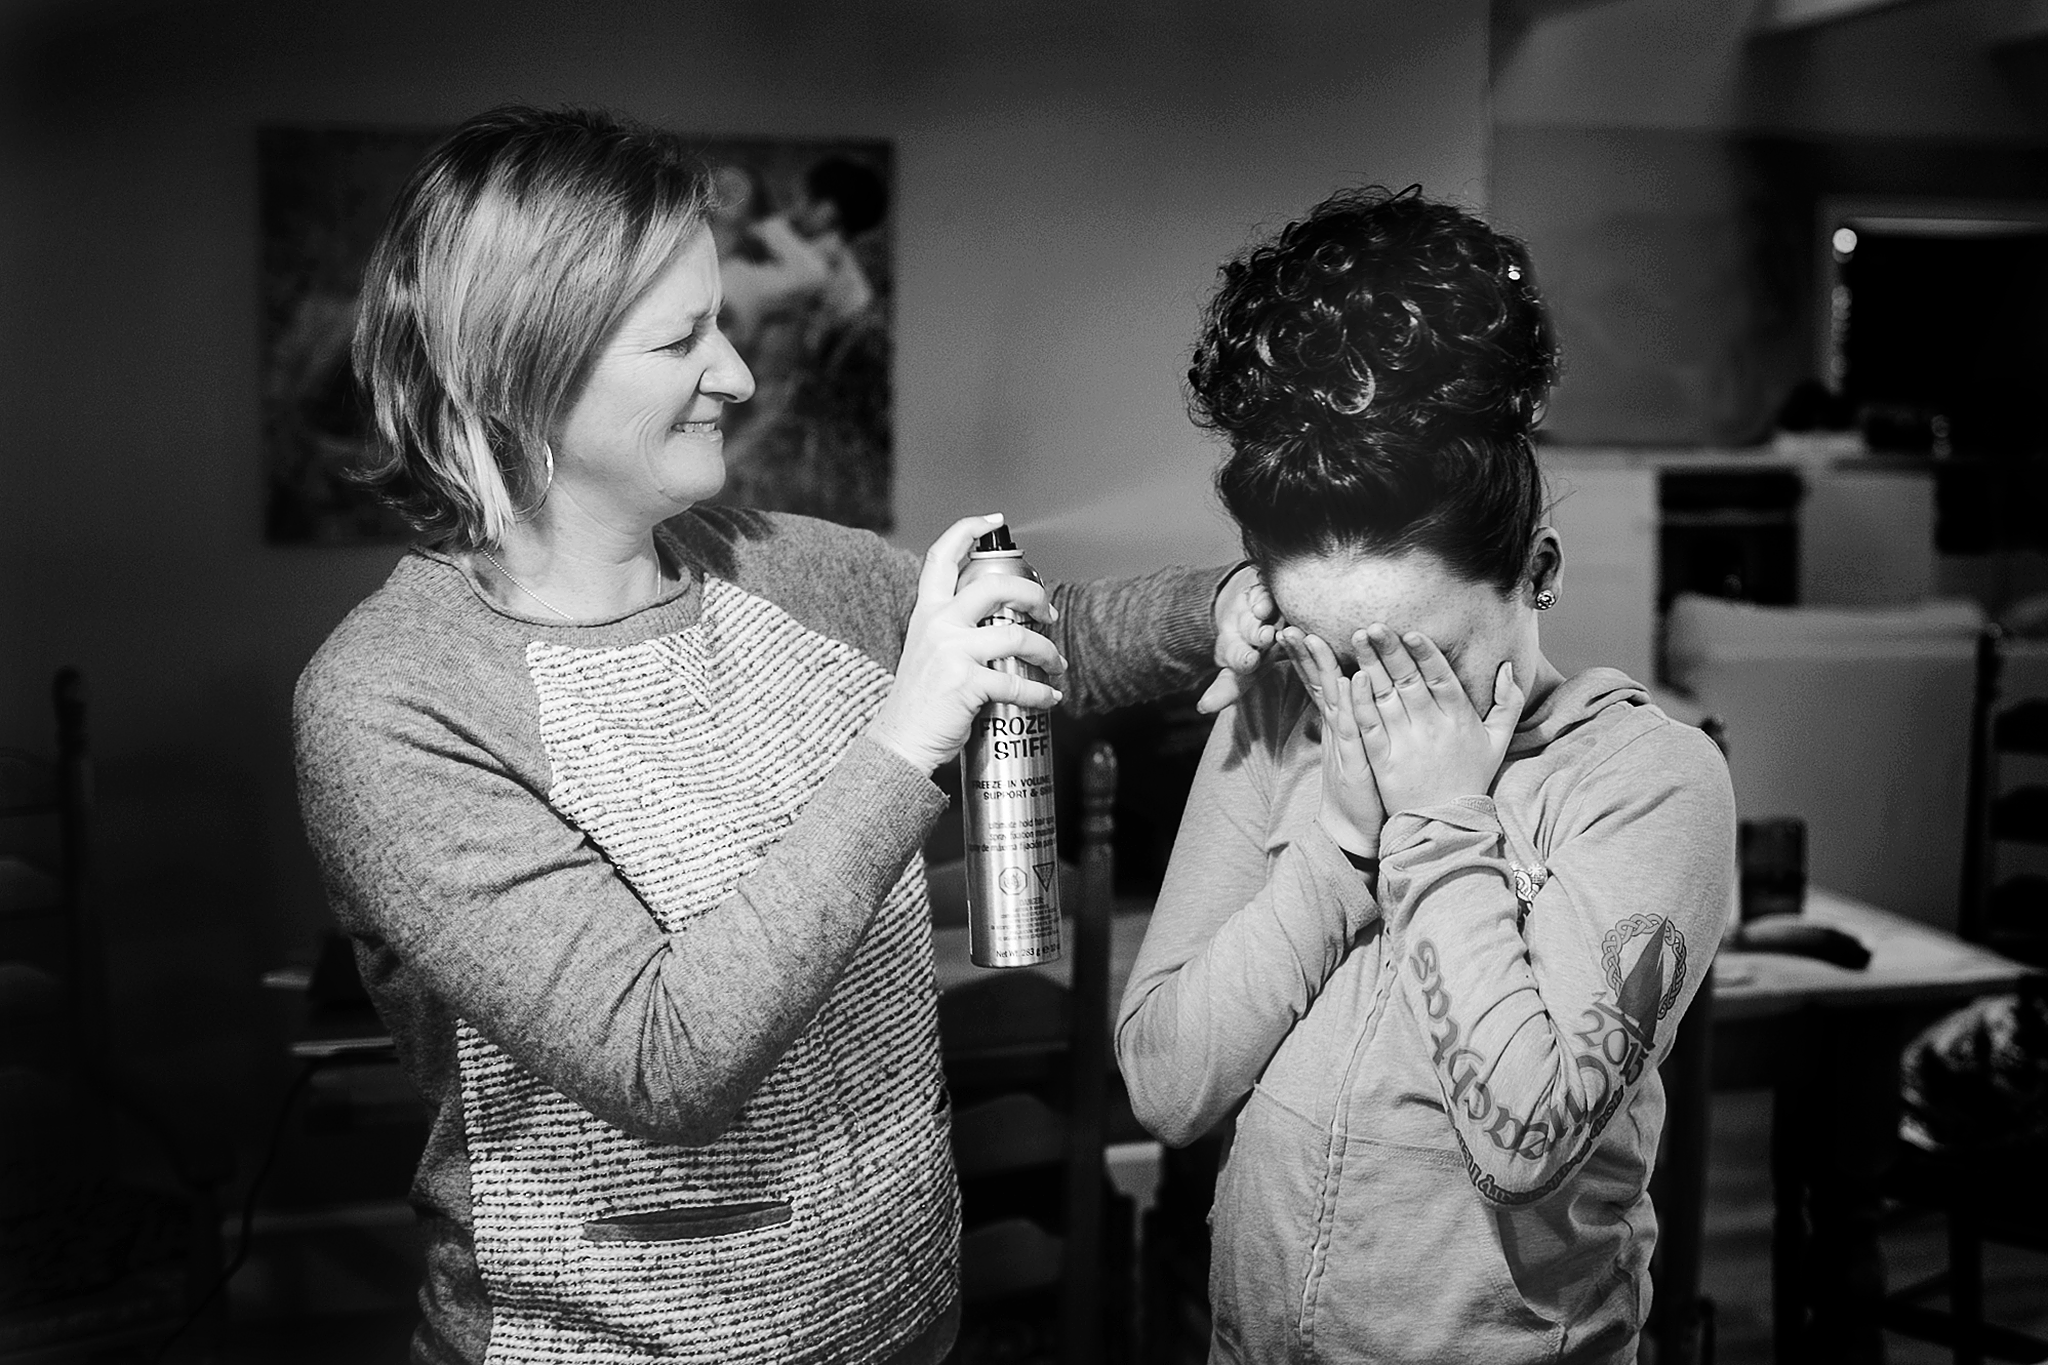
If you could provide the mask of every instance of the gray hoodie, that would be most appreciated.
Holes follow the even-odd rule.
[[[1212,1361],[1631,1362],[1649,1301],[1647,1270],[1657,1227],[1646,1191],[1664,1112],[1659,1062],[1720,941],[1733,894],[1735,814],[1725,764],[1707,736],[1668,717],[1624,674],[1594,669],[1558,686],[1520,725],[1491,793],[1395,815],[1382,832],[1378,892],[1316,825],[1321,776],[1317,714],[1293,677],[1277,669],[1213,730],[1153,920],[1122,1004],[1116,1048],[1138,1118],[1169,1144],[1188,1143],[1235,1112],[1237,1124],[1212,1211]]]

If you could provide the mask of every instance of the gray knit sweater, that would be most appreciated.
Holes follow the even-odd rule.
[[[663,600],[614,620],[574,627],[516,616],[484,599],[454,560],[419,550],[338,627],[301,676],[294,718],[303,816],[340,926],[354,938],[365,982],[434,1118],[413,1193],[427,1232],[429,1270],[415,1360],[638,1358],[933,1359],[951,1340],[957,1227],[940,1092],[920,843],[945,802],[929,778],[862,733],[888,686],[915,596],[918,560],[870,535],[807,519],[704,509],[670,522],[663,543],[692,573]],[[1170,570],[1135,582],[1055,588],[1069,707],[1097,710],[1192,686],[1208,666],[1215,571]],[[785,1284],[775,1267],[833,1249]]]

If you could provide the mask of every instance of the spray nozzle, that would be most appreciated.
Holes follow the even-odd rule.
[[[1017,548],[1011,536],[1008,524],[998,526],[975,539],[973,546],[973,553],[1017,553]]]

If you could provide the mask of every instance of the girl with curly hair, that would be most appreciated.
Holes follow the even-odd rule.
[[[1553,336],[1524,247],[1456,207],[1376,188],[1340,193],[1224,268],[1189,370],[1195,419],[1230,442],[1217,485],[1287,622],[1280,635],[1293,668],[1270,670],[1213,729],[1150,929],[1121,1008],[1116,1047],[1138,1117],[1166,1142],[1183,1145],[1235,1117],[1212,1215],[1212,1361],[1632,1362],[1649,1302],[1647,1270],[1657,1229],[1647,1190],[1665,1105],[1656,1067],[1713,956],[1731,899],[1735,820],[1725,764],[1705,735],[1664,715],[1635,680],[1604,668],[1565,678],[1542,654],[1537,620],[1560,599],[1563,550],[1546,510],[1531,437],[1557,366]]]

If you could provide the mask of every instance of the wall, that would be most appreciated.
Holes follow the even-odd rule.
[[[705,134],[876,135],[896,139],[900,180],[899,539],[918,547],[956,514],[1000,507],[1022,523],[1063,513],[1031,543],[1044,566],[1067,575],[1235,557],[1205,485],[1214,454],[1183,418],[1176,378],[1214,267],[1257,226],[1304,207],[1337,183],[1374,178],[1477,201],[1484,195],[1487,18],[1480,0],[1137,3],[976,7],[939,3],[546,4],[538,0],[340,0],[319,6],[18,0],[0,10],[0,413],[7,415],[0,513],[0,736],[45,734],[47,677],[63,661],[88,671],[99,762],[103,889],[128,1066],[194,1106],[244,1114],[281,1064],[256,974],[308,950],[322,912],[296,824],[287,736],[288,691],[301,664],[339,617],[387,573],[393,551],[268,547],[260,541],[254,130],[260,122],[436,125],[504,100],[599,103]]]
[[[1754,0],[1597,0],[1499,26],[1496,36],[1491,204],[1499,221],[1527,237],[1557,316],[1567,365],[1547,422],[1557,440],[1585,443],[1741,444],[1765,438],[1784,394],[1815,370],[1814,215],[1824,195],[1890,195],[1998,199],[2048,199],[2048,83],[2041,80],[2042,41],[2010,41],[2033,31],[2030,7],[2005,0],[1922,0],[1787,34],[1756,37]]]

